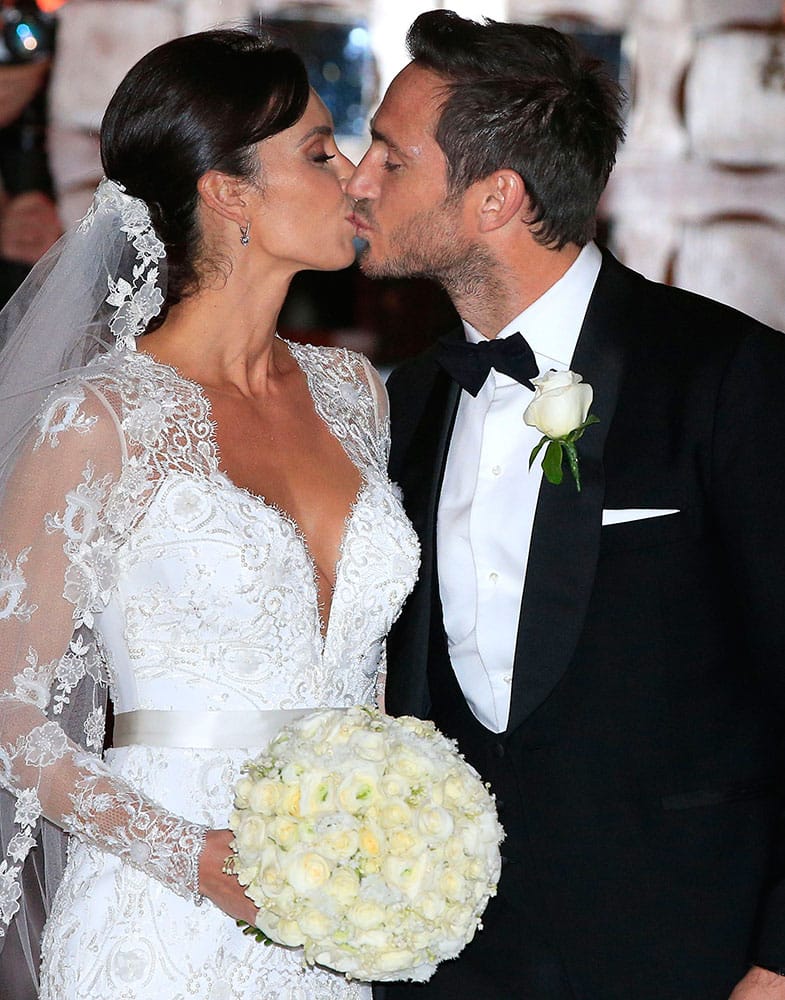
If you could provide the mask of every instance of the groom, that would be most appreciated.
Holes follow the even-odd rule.
[[[618,89],[564,35],[542,27],[466,21],[445,10],[420,15],[408,35],[412,61],[395,79],[373,121],[372,144],[349,185],[358,232],[367,242],[361,265],[370,276],[429,275],[447,288],[463,327],[390,377],[393,436],[391,467],[423,545],[421,578],[389,640],[388,711],[431,717],[493,787],[506,835],[501,881],[474,941],[426,985],[395,984],[376,994],[392,1000],[781,1000],[785,995],[785,842],[781,820],[785,707],[785,338],[725,306],[642,279],[592,243],[595,211],[621,135]],[[537,372],[577,372],[593,390],[592,423],[576,443],[581,491],[565,461],[561,484],[550,483],[528,456],[543,434],[524,420]]]

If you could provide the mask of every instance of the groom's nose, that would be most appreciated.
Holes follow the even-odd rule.
[[[378,185],[374,179],[374,173],[372,165],[372,150],[368,150],[355,169],[349,180],[346,191],[349,197],[355,200],[375,200],[378,196]]]

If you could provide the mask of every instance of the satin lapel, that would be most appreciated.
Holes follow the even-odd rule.
[[[432,586],[435,563],[436,516],[448,445],[455,417],[460,389],[443,371],[438,370],[420,421],[411,442],[399,484],[403,492],[405,509],[421,541],[421,564],[417,583],[406,603],[404,613],[395,628],[400,631],[399,662],[406,662],[406,669],[390,672],[387,686],[396,685],[390,692],[390,705],[410,704],[412,712],[428,708],[427,677],[428,646],[432,603]]]
[[[514,729],[544,701],[567,670],[582,629],[596,572],[605,488],[603,448],[615,410],[622,369],[623,341],[630,333],[624,320],[630,289],[622,267],[606,254],[584,321],[571,367],[595,390],[592,410],[601,422],[588,428],[578,444],[582,489],[578,494],[568,471],[561,485],[555,486],[543,479],[536,512],[524,590],[523,609],[519,625],[514,666],[509,729]]]

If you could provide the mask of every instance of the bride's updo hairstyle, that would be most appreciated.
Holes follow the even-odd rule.
[[[197,212],[199,178],[211,168],[264,186],[256,144],[294,125],[303,115],[310,95],[307,74],[301,59],[290,49],[278,47],[269,40],[239,29],[218,29],[177,38],[149,52],[128,72],[110,101],[101,125],[101,156],[105,175],[148,204],[154,228],[166,247],[167,291],[163,309],[147,329],[152,330],[164,321],[168,308],[199,287],[198,263],[203,272],[211,263],[203,259]]]

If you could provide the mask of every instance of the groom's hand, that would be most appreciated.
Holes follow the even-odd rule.
[[[785,1000],[785,977],[753,965],[747,974],[737,985],[728,1000]]]

